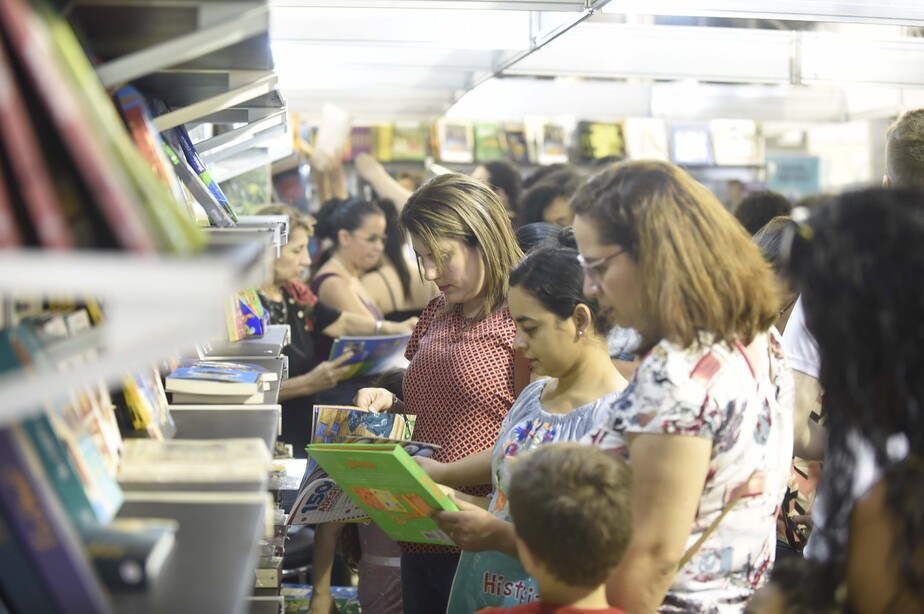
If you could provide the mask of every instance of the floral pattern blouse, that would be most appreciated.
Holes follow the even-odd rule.
[[[767,578],[775,556],[776,531],[775,518],[786,489],[793,446],[793,378],[781,347],[779,335],[773,330],[759,337],[749,348],[712,343],[704,334],[693,347],[684,349],[662,339],[641,362],[626,392],[616,400],[602,425],[583,440],[624,455],[631,462],[625,434],[669,434],[707,438],[713,442],[709,470],[686,548],[690,548],[716,519],[739,490],[745,489],[739,500],[685,566],[678,571],[659,612],[741,613],[751,595]]]

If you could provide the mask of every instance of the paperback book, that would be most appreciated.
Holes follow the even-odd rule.
[[[341,337],[335,340],[328,360],[333,360],[351,351],[354,355],[343,364],[352,367],[342,379],[347,380],[358,376],[379,374],[386,371],[403,358],[404,352],[411,333],[406,334],[373,336],[369,337]]]
[[[367,514],[384,532],[397,541],[452,545],[452,540],[442,531],[430,516],[435,510],[459,511],[453,501],[426,474],[400,444],[312,444],[308,446],[308,453]]]
[[[240,370],[212,365],[202,365],[200,366],[180,367],[167,376],[165,380],[165,390],[171,392],[206,394],[239,395],[251,395],[263,390],[261,373],[248,370]]]

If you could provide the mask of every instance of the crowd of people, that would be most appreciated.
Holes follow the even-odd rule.
[[[313,267],[306,249],[313,226],[303,214],[290,209],[291,237],[261,295],[275,321],[293,325],[291,378],[283,385],[285,442],[304,449],[308,413],[314,400],[417,415],[414,438],[441,446],[432,459],[415,458],[432,479],[450,490],[460,511],[433,514],[454,547],[401,543],[384,552],[360,529],[365,556],[390,564],[366,567],[359,576],[364,613],[583,612],[622,613],[924,612],[924,449],[924,294],[924,258],[914,250],[924,237],[924,109],[903,114],[886,134],[886,174],[882,186],[816,198],[809,208],[767,191],[750,195],[732,212],[682,169],[664,161],[620,161],[588,174],[566,165],[540,169],[525,179],[508,163],[487,163],[468,176],[449,172],[408,188],[367,155],[356,161],[356,170],[385,201],[334,199],[320,209],[318,231],[329,250]],[[341,362],[323,360],[324,335],[410,332],[402,386],[388,388],[363,381],[343,382]],[[333,612],[328,576],[320,575],[312,614]],[[329,571],[337,530],[318,528],[326,549],[318,568]]]

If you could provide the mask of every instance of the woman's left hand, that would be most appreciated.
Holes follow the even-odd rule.
[[[487,511],[477,506],[453,497],[459,511],[455,512],[440,511],[433,514],[433,518],[440,527],[454,542],[458,546],[464,550],[473,551],[497,550],[498,533],[504,531],[508,523],[496,517]]]

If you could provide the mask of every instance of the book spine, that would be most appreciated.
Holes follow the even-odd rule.
[[[47,415],[43,415],[25,420],[22,425],[44,467],[46,474],[74,524],[79,525],[100,520],[73,466],[68,460],[66,450],[56,435]]]
[[[237,217],[221,189],[211,176],[210,172],[202,161],[192,142],[184,126],[173,127],[173,132],[179,142],[186,159],[195,172],[213,195],[231,219],[232,221],[237,222]]]
[[[10,528],[4,519],[4,515],[0,512],[0,570],[0,594],[4,603],[14,612],[30,613],[53,612],[56,608],[38,577],[35,569],[28,560],[24,551],[13,537]]]
[[[124,178],[108,162],[101,145],[84,120],[78,102],[69,96],[62,96],[62,85],[72,83],[71,77],[56,60],[56,51],[51,43],[47,28],[24,0],[4,0],[0,5],[0,25],[33,84],[88,190],[122,246],[132,251],[153,252],[157,248],[145,226],[140,212],[134,208],[136,201]]]
[[[4,49],[0,46],[0,123],[3,127],[0,136],[6,150],[6,156],[18,188],[28,211],[35,232],[41,244],[46,248],[65,249],[74,247],[74,239],[69,229],[64,209],[54,188],[26,107],[18,88],[9,58]]]
[[[12,248],[22,245],[22,237],[19,231],[13,204],[9,191],[11,187],[8,183],[1,167],[0,168],[0,249]]]
[[[0,510],[18,544],[25,550],[27,558],[34,565],[47,592],[58,606],[57,611],[80,614],[111,611],[109,605],[73,533],[68,533],[67,519],[36,466],[38,460],[30,457],[33,452],[17,427],[0,428]]]

